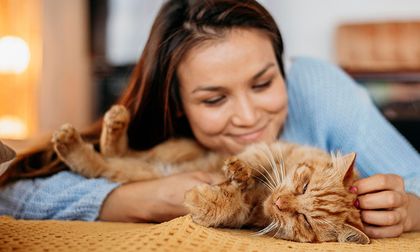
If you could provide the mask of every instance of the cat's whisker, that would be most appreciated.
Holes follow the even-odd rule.
[[[270,159],[271,167],[276,178],[276,184],[277,182],[276,186],[279,186],[281,184],[281,180],[279,172],[279,167],[278,167],[276,162],[275,161],[272,153],[268,150],[268,154]]]
[[[261,168],[268,174],[268,178],[262,171],[259,170],[261,169],[256,169],[257,172],[263,176],[266,181],[270,186],[272,189],[273,191],[276,188],[275,183],[272,178],[268,172],[265,168],[264,166],[260,165],[259,164],[260,168]]]
[[[256,232],[256,233],[253,234],[256,236],[260,236],[266,234],[270,232],[274,229],[278,227],[278,223],[276,221],[272,221],[274,222],[271,222],[268,226],[261,230]]]
[[[281,184],[281,178],[279,172],[279,168],[275,162],[273,167],[273,165],[271,165],[271,169],[272,168],[274,175],[275,173],[276,183],[276,187],[280,186]]]
[[[262,172],[258,169],[253,168],[255,169],[254,170],[258,172],[261,176],[263,176],[266,181],[266,182],[264,181],[267,186],[273,191],[275,187],[269,178]],[[261,167],[267,172],[264,167],[260,165],[260,167]],[[263,180],[261,179],[259,180],[263,182]]]
[[[256,178],[266,186],[272,191],[274,191],[275,187],[270,183],[268,179],[260,170],[256,169],[256,171],[262,175],[266,181],[265,181],[261,178],[257,176],[253,176]]]
[[[281,182],[283,182],[285,175],[285,170],[284,159],[282,151],[278,152],[277,153],[277,159],[279,163],[280,167],[279,166],[280,170],[280,176]]]
[[[276,184],[274,179],[269,172],[263,165],[259,164],[259,167],[263,169],[268,175],[268,177],[267,177],[263,175],[267,180],[267,181],[273,188],[277,187],[275,186]],[[270,179],[267,178],[269,177]]]
[[[274,191],[274,188],[262,179],[258,177],[254,176],[256,179],[257,179],[272,191]]]
[[[267,182],[270,183],[271,187],[272,185],[270,182],[270,181],[267,176],[265,176],[263,172],[262,172],[258,169],[253,169],[256,171],[262,176],[264,177],[264,180],[265,178]],[[263,166],[262,168],[264,168]]]
[[[280,224],[277,228],[277,230],[272,237],[275,238],[277,238],[277,236],[282,229],[282,227]]]
[[[275,180],[273,179],[275,186],[279,186],[281,183],[278,169],[273,156],[272,153],[267,145],[263,145],[264,147],[263,153],[264,151],[265,153],[264,157],[267,159],[268,163],[269,163],[274,175],[275,179]]]

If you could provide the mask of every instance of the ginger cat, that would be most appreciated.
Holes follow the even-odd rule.
[[[126,133],[130,117],[129,113],[126,108],[120,105],[115,105],[105,114],[100,139],[100,153],[95,151],[92,144],[85,143],[74,127],[69,124],[64,124],[53,135],[52,141],[54,146],[54,150],[63,162],[73,171],[89,178],[101,177],[105,177],[113,181],[122,183],[154,179],[173,174],[182,172],[202,170],[213,171],[219,170],[223,163],[223,157],[214,153],[209,152],[198,145],[195,141],[187,139],[171,139],[147,151],[133,151],[128,148],[128,141]]]
[[[251,145],[236,156],[228,157],[207,151],[190,139],[175,139],[169,140],[147,151],[134,151],[129,149],[126,133],[130,117],[129,113],[123,106],[115,105],[105,115],[100,140],[100,153],[96,152],[90,144],[84,142],[78,132],[69,124],[64,125],[54,134],[52,139],[56,153],[71,170],[89,178],[105,177],[113,181],[124,183],[158,178],[181,172],[200,170],[225,172],[226,181],[217,185],[203,185],[192,189],[186,194],[185,203],[191,214],[193,221],[204,226],[237,228],[244,226],[263,228],[258,234],[269,234],[277,238],[301,242],[324,242],[328,241],[351,242],[365,244],[371,241],[362,231],[361,212],[352,205],[357,196],[347,191],[353,180],[355,157],[354,153],[342,157],[331,155],[315,148],[282,142]]]

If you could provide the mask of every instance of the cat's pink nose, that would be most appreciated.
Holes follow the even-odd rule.
[[[280,198],[278,198],[275,202],[275,204],[279,210],[280,209],[283,207],[283,204]]]

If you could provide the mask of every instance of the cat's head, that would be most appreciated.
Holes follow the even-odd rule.
[[[265,231],[270,230],[270,234],[278,238],[302,242],[321,242],[330,241],[349,242],[365,244],[370,242],[369,238],[361,231],[362,227],[360,212],[353,204],[357,196],[347,191],[353,182],[356,153],[345,155],[329,155],[317,149],[305,147],[295,147],[284,153],[285,149],[278,144],[270,145],[270,151],[263,151],[267,156],[267,160],[272,160],[270,166],[276,165],[278,173],[272,172],[271,178],[266,176],[273,186],[263,204],[264,214],[271,221],[271,225]]]

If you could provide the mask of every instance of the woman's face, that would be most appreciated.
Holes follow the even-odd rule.
[[[254,29],[234,29],[226,33],[224,38],[208,41],[191,49],[179,65],[177,72],[180,84],[180,93],[184,111],[188,119],[194,135],[202,145],[212,150],[232,154],[238,153],[248,144],[262,141],[271,142],[277,139],[279,132],[285,121],[287,113],[287,95],[284,81],[277,62],[270,38],[264,32]]]

